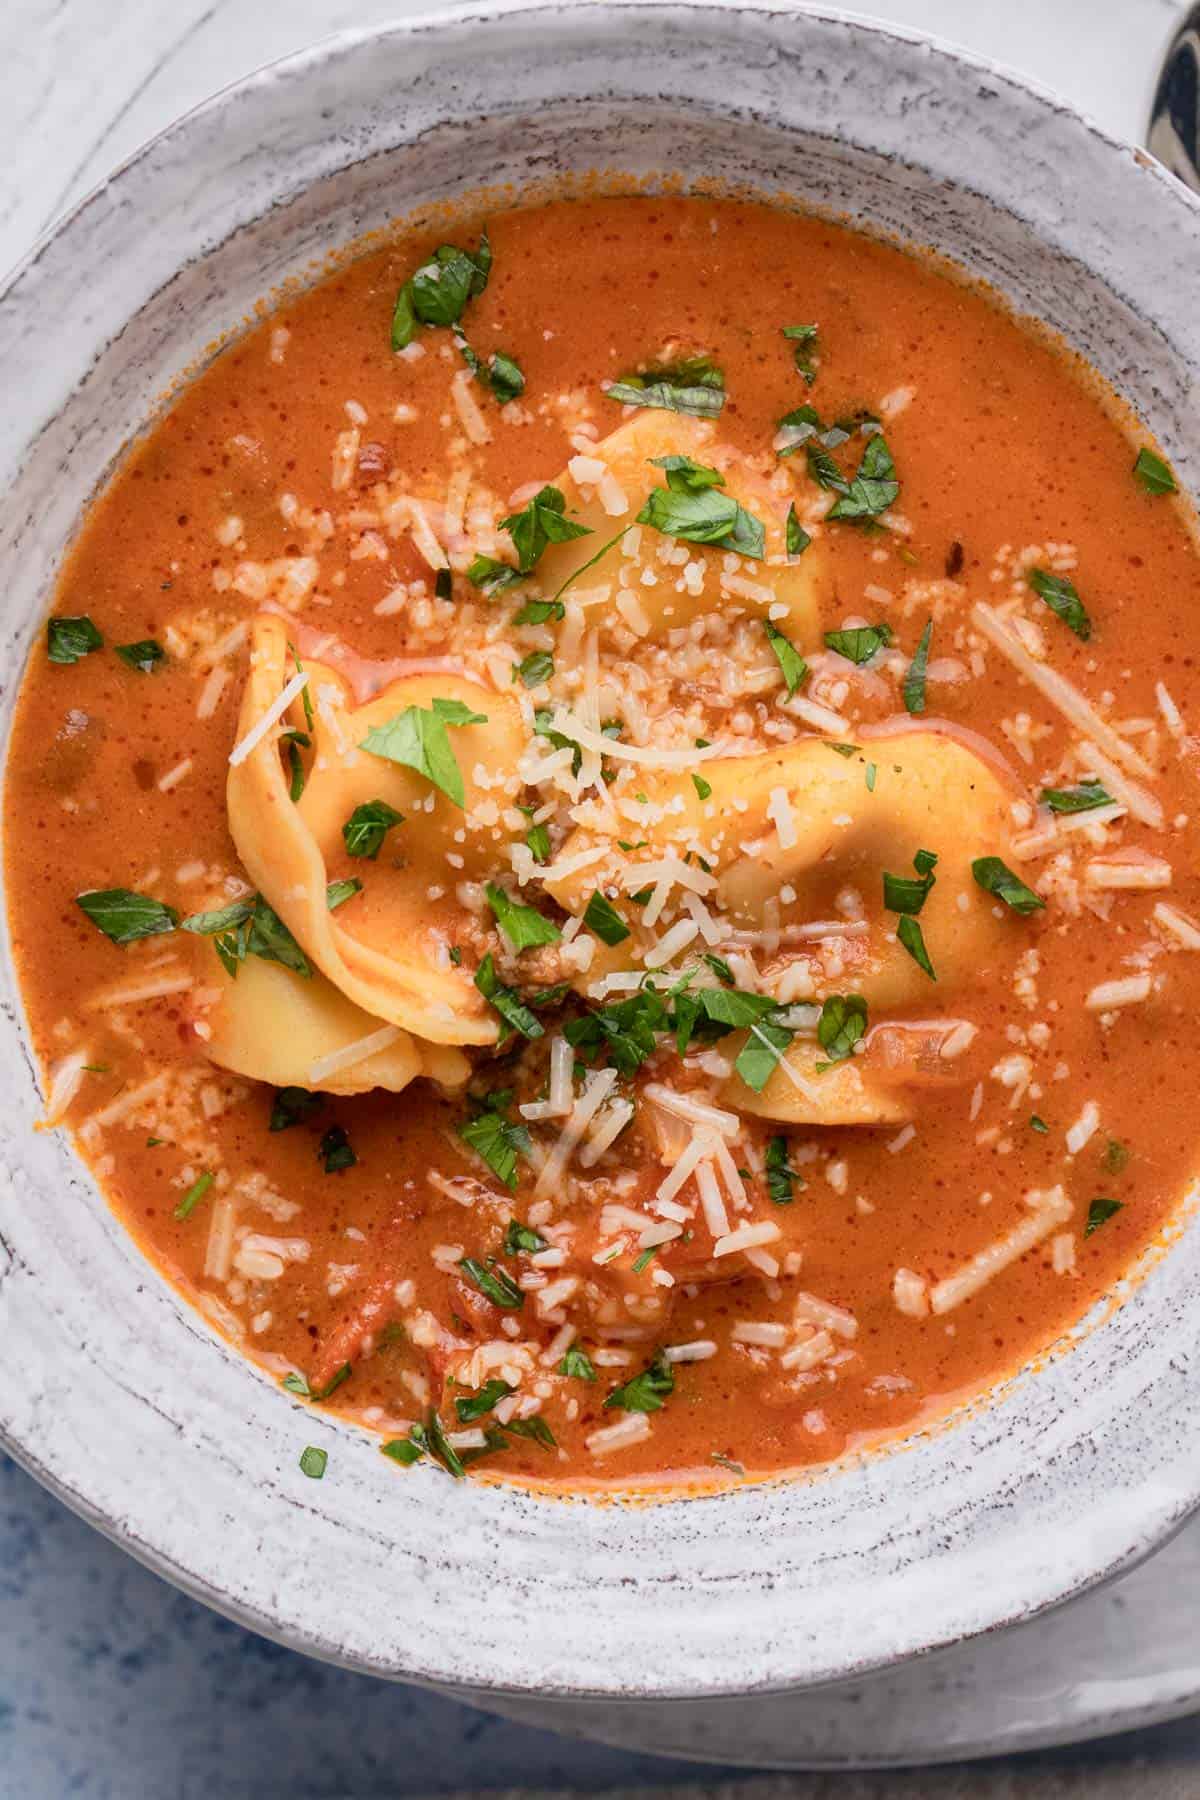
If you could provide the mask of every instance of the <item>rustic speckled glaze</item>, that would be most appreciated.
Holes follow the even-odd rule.
[[[0,1127],[0,1441],[80,1512],[176,1583],[273,1637],[368,1671],[517,1695],[629,1697],[755,1693],[844,1677],[1029,1616],[1147,1554],[1200,1498],[1200,1234],[1189,1228],[1121,1309],[955,1426],[822,1477],[654,1506],[588,1505],[394,1470],[366,1436],[300,1407],[219,1341],[145,1264],[63,1141],[31,1130],[40,1104],[8,958],[1,973],[0,1065],[7,1101]],[[1199,208],[1156,166],[1000,72],[880,27],[792,7],[600,3],[457,12],[327,44],[257,74],[190,115],[140,153],[38,248],[0,300],[0,577],[4,722],[60,556],[91,490],[169,381],[269,289],[333,247],[433,197],[597,167],[648,175],[660,170],[787,193],[948,253],[1064,334],[1141,410],[1192,489],[1200,485]],[[311,1441],[331,1453],[322,1484],[304,1479],[296,1456]]]

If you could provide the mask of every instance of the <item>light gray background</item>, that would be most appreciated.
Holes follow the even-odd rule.
[[[558,1740],[484,1717],[452,1702],[323,1668],[254,1638],[176,1594],[81,1524],[0,1458],[0,1800],[57,1797],[258,1800],[569,1788],[591,1792],[682,1792],[683,1767]],[[0,0],[0,270],[17,262],[41,231],[144,140],[185,109],[255,65],[344,27],[359,27],[419,9],[403,0]],[[1055,87],[1114,133],[1140,138],[1158,64],[1183,0],[881,0],[861,10],[968,45]],[[715,1770],[703,1791],[773,1800],[784,1792],[811,1800],[898,1800],[1136,1794],[1140,1800],[1189,1800],[1200,1794],[1200,1726],[1187,1723],[1100,1750],[1027,1761],[983,1774],[752,1782],[717,1790]],[[47,355],[70,319],[46,321]]]

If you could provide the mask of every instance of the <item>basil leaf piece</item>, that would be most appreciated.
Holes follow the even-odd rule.
[[[597,1372],[589,1357],[578,1345],[573,1345],[565,1354],[556,1368],[556,1372],[566,1377],[578,1379],[593,1383],[598,1379]]]
[[[1084,1233],[1085,1238],[1089,1237],[1124,1207],[1124,1203],[1105,1197],[1096,1197],[1090,1203]]]
[[[517,671],[523,684],[528,690],[541,686],[553,677],[555,667],[553,655],[546,651],[534,651],[525,657],[517,667]]]
[[[424,1456],[424,1447],[416,1441],[414,1437],[403,1439],[391,1440],[381,1446],[381,1453],[402,1466],[412,1466]]]
[[[1134,475],[1148,493],[1158,496],[1178,492],[1178,485],[1172,470],[1166,462],[1152,451],[1142,447],[1138,453],[1134,466]]]
[[[562,938],[559,927],[533,907],[513,900],[507,892],[496,884],[488,883],[485,890],[488,902],[500,930],[515,953],[534,947],[556,943]]]
[[[509,1189],[515,1190],[517,1183],[517,1156],[528,1155],[531,1148],[531,1140],[527,1127],[509,1121],[500,1110],[488,1108],[457,1127],[459,1136],[488,1166]]]
[[[810,386],[816,381],[817,369],[813,360],[818,348],[818,327],[814,324],[782,327],[782,336],[794,342],[793,360],[796,370]]]
[[[326,884],[327,908],[330,912],[335,910],[362,890],[363,883],[356,878],[344,878]]]
[[[515,1391],[507,1381],[497,1377],[489,1380],[473,1395],[455,1397],[454,1404],[459,1422],[463,1424],[473,1423],[493,1410],[497,1403]]]
[[[502,1248],[505,1256],[515,1256],[519,1254],[534,1254],[549,1247],[547,1241],[534,1229],[513,1218],[508,1222]]]
[[[821,488],[835,493],[844,498],[849,495],[850,485],[837,463],[827,449],[816,443],[805,441],[805,453],[810,475]]]
[[[1082,782],[1072,789],[1060,789],[1044,788],[1040,796],[1041,802],[1056,814],[1076,814],[1112,804],[1112,797],[1099,781]]]
[[[914,916],[920,913],[936,880],[933,871],[938,859],[934,853],[920,850],[914,860],[918,878],[897,876],[885,871],[883,875],[883,902],[886,909],[901,914]]]
[[[769,620],[764,620],[764,629],[769,643],[779,665],[789,699],[809,674],[808,664],[786,635]]]
[[[513,616],[513,625],[537,625],[552,621],[557,622],[565,618],[565,606],[561,601],[536,599],[526,602]]]
[[[116,653],[130,668],[143,673],[150,673],[162,662],[166,659],[166,651],[154,640],[142,640],[130,644],[115,646]]]
[[[322,1136],[317,1153],[326,1174],[342,1171],[356,1165],[359,1161],[350,1144],[347,1132],[343,1127],[334,1125],[330,1127]]]
[[[607,397],[621,404],[658,409],[710,419],[719,417],[725,402],[724,375],[708,356],[704,355],[668,364],[652,365],[644,370],[625,374],[607,389]]]
[[[612,1390],[603,1403],[605,1409],[617,1408],[629,1412],[652,1413],[662,1409],[666,1398],[673,1393],[675,1385],[673,1367],[659,1351],[646,1369],[626,1383]]]
[[[351,857],[375,860],[389,831],[404,822],[404,816],[381,799],[358,804],[342,827],[342,835],[347,852]]]
[[[272,1132],[281,1131],[303,1122],[324,1104],[324,1095],[294,1086],[285,1086],[275,1093],[268,1129]]]
[[[487,723],[487,716],[474,712],[460,701],[434,698],[430,709],[410,706],[384,724],[371,729],[359,747],[398,764],[412,768],[429,779],[454,804],[463,809],[465,802],[465,789],[462,774],[450,744],[447,727]]]
[[[904,680],[902,692],[905,708],[912,715],[922,715],[926,706],[926,680],[933,625],[932,617],[926,624]]]
[[[456,329],[454,335],[456,344],[471,374],[486,386],[502,404],[517,398],[524,391],[525,378],[516,360],[500,350],[492,353],[485,362],[472,347],[461,330]]]
[[[408,292],[408,306],[415,320],[429,326],[453,326],[460,319],[469,299],[482,293],[486,287],[491,264],[491,252],[485,229],[475,256],[452,245],[440,245],[431,259],[420,267],[405,285]],[[394,348],[404,348],[404,343],[396,344],[396,319],[394,314],[392,339]],[[405,322],[402,316],[401,332]]]
[[[245,953],[266,961],[275,962],[305,977],[311,977],[312,969],[305,954],[288,928],[262,896],[257,895],[245,943]]]
[[[1128,1165],[1132,1154],[1128,1147],[1117,1140],[1109,1139],[1106,1145],[1103,1160],[1106,1171],[1115,1174],[1121,1173]]]
[[[751,1025],[747,1039],[735,1062],[735,1071],[751,1090],[759,1094],[775,1070],[780,1059],[790,1047],[794,1035],[792,1031],[767,1018]]]
[[[652,465],[663,469],[667,477],[667,486],[674,491],[684,493],[700,493],[712,488],[725,486],[725,478],[719,471],[709,466],[699,464],[686,455],[675,454],[648,459]]]
[[[482,1294],[501,1310],[515,1311],[523,1308],[525,1295],[505,1271],[497,1267],[490,1268],[476,1258],[463,1257],[458,1264],[465,1277]]]
[[[829,1063],[833,1064],[849,1058],[867,1029],[868,1019],[867,1002],[861,994],[832,994],[824,1000],[817,1030],[819,1043],[826,1053]]]
[[[999,857],[984,857],[972,862],[972,874],[977,884],[987,892],[993,894],[1019,915],[1026,916],[1045,908],[1045,901],[1014,874]]]
[[[174,909],[155,899],[124,889],[88,891],[76,897],[76,903],[98,929],[115,944],[122,945],[147,937],[172,932],[179,927],[179,915]]]
[[[527,1418],[509,1420],[502,1429],[513,1436],[528,1439],[547,1449],[557,1448],[557,1442],[547,1421],[540,1414]]]
[[[1029,571],[1027,577],[1028,585],[1077,637],[1086,642],[1090,640],[1092,632],[1091,620],[1072,582],[1067,577],[1036,568]]]
[[[705,952],[702,959],[710,969],[717,975],[718,979],[730,987],[735,986],[735,979],[727,960],[713,953]]]
[[[614,946],[631,937],[630,929],[612,904],[600,890],[596,888],[591,895],[583,916],[583,924],[607,945]]]
[[[253,897],[234,901],[221,908],[192,915],[182,921],[179,928],[195,935],[214,936],[235,928],[248,920],[253,915],[255,902]]]
[[[85,656],[101,648],[105,640],[87,615],[72,617],[52,617],[47,623],[47,660],[60,665],[73,665]]]
[[[500,528],[508,532],[517,551],[519,573],[528,574],[540,558],[548,544],[569,542],[592,533],[592,529],[565,517],[565,497],[559,489],[547,484],[518,512],[500,520]]]
[[[750,1027],[778,1009],[778,1003],[772,996],[726,988],[703,988],[697,994],[705,1016],[711,1021],[734,1029]]]
[[[483,959],[475,972],[474,983],[479,991],[492,1005],[509,1030],[501,1033],[500,1043],[514,1030],[529,1038],[537,1038],[544,1034],[544,1029],[533,1013],[520,999],[515,991],[501,983],[495,973],[493,955],[489,952]]]
[[[562,1031],[572,1046],[587,1056],[605,1055],[619,1073],[629,1077],[652,1055],[657,1045],[657,1037],[669,1029],[670,1015],[662,995],[652,987],[646,987],[616,1005],[596,1009],[579,1018],[567,1020]]]
[[[1037,1114],[1031,1114],[1029,1120],[1029,1125],[1031,1129],[1040,1134],[1045,1135],[1049,1133],[1049,1127],[1045,1121]]]
[[[812,543],[811,535],[800,525],[793,502],[789,504],[785,527],[785,540],[786,554],[790,557],[800,556]]]
[[[698,797],[703,802],[711,798],[712,790],[711,784],[701,776],[692,773],[691,779]],[[636,900],[637,896],[631,896]]]
[[[521,572],[508,564],[486,555],[476,555],[466,570],[467,579],[489,599],[522,580]],[[519,613],[513,623],[541,622],[523,619]]]
[[[550,860],[551,845],[548,827],[544,822],[532,826],[526,835],[525,842],[535,862],[543,865]]]
[[[299,1466],[302,1473],[310,1479],[322,1480],[327,1470],[328,1455],[325,1450],[314,1446],[308,1446],[300,1453]]]
[[[790,1204],[794,1198],[795,1187],[800,1178],[788,1159],[789,1146],[786,1136],[780,1134],[772,1137],[768,1142],[764,1159],[768,1196],[772,1203],[778,1205]]]
[[[415,336],[419,327],[413,304],[411,284],[406,282],[398,292],[393,310],[390,331],[391,350],[397,352],[407,347]]]
[[[777,423],[777,435],[786,439],[775,452],[781,460],[792,455],[811,439],[818,436],[823,430],[821,418],[812,405],[806,404],[785,414]],[[840,473],[833,464],[833,468],[840,478]]]
[[[922,928],[918,919],[910,914],[904,914],[899,920],[897,931],[898,940],[915,962],[930,979],[936,981],[936,976],[924,941]]]
[[[882,622],[874,626],[856,627],[824,633],[824,644],[857,666],[865,665],[881,650],[890,644],[892,634],[889,626]]]
[[[212,1186],[215,1178],[212,1173],[207,1171],[200,1174],[173,1210],[173,1218],[179,1222],[185,1222],[191,1215]]]
[[[830,519],[856,522],[877,517],[891,506],[899,496],[899,484],[896,478],[895,465],[881,432],[869,437],[856,475],[828,513]]]
[[[676,539],[728,549],[750,559],[761,560],[765,554],[765,532],[762,522],[743,508],[733,497],[712,486],[698,491],[668,487],[653,487],[636,520]]]
[[[422,1442],[429,1451],[455,1479],[462,1479],[465,1475],[464,1463],[450,1443],[436,1412],[431,1410],[426,1418],[422,1433],[422,1440],[418,1440],[416,1426],[409,1434],[413,1442]]]

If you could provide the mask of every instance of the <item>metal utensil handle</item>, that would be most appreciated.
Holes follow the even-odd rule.
[[[1172,41],[1157,86],[1152,107],[1147,142],[1149,150],[1186,184],[1200,192],[1200,4],[1193,7]]]

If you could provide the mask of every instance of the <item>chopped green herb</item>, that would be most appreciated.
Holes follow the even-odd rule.
[[[423,1433],[425,1444],[429,1451],[455,1479],[461,1479],[465,1474],[464,1464],[449,1441],[440,1420],[435,1412],[431,1410],[425,1421]],[[410,1433],[410,1438],[417,1442],[415,1427]]]
[[[611,1391],[604,1403],[605,1409],[617,1408],[629,1412],[653,1413],[661,1409],[666,1399],[674,1390],[675,1380],[672,1366],[660,1351],[655,1356],[647,1368],[627,1382]]]
[[[607,397],[621,404],[659,409],[706,418],[718,418],[725,401],[724,376],[708,356],[699,356],[670,364],[652,365],[642,371],[625,374],[607,389]]]
[[[330,1127],[322,1136],[317,1154],[327,1175],[356,1166],[358,1159],[350,1144],[347,1132],[343,1127],[334,1125]]]
[[[712,793],[712,786],[706,779],[694,774],[691,777],[698,798],[703,802],[708,800]]]
[[[539,864],[544,864],[549,861],[551,853],[551,842],[548,827],[544,822],[532,826],[526,835],[525,842],[535,862]]]
[[[972,874],[977,884],[987,892],[992,893],[1019,915],[1026,916],[1044,908],[1046,902],[1014,874],[999,857],[984,857],[972,862]]]
[[[327,910],[335,910],[362,890],[362,882],[356,878],[343,878],[326,884]]]
[[[297,803],[302,796],[306,782],[306,774],[300,752],[300,747],[307,748],[311,747],[311,739],[307,733],[292,729],[280,733],[279,742],[286,744],[289,773],[289,796],[293,803]]]
[[[535,651],[526,656],[517,667],[517,672],[524,686],[528,689],[539,687],[550,680],[553,676],[555,666],[553,656],[547,651]]]
[[[315,719],[312,697],[307,683],[299,690],[307,729],[310,734],[313,732]],[[297,674],[304,674],[304,667],[294,645],[288,640],[288,649],[294,661]]]
[[[486,555],[477,555],[470,564],[466,572],[468,580],[483,593],[486,598],[491,598],[522,580],[522,573],[508,564]],[[541,620],[526,620],[518,613],[513,623],[541,622]]]
[[[826,448],[817,443],[805,441],[805,450],[809,473],[819,486],[828,491],[832,491],[843,497],[849,495],[849,483],[835,460]],[[782,424],[786,424],[795,419],[797,415],[792,413]]]
[[[809,674],[807,662],[784,633],[771,620],[763,620],[764,628],[769,643],[781,670],[789,699]]]
[[[668,486],[652,488],[636,520],[672,538],[705,545],[712,545],[735,552],[747,558],[760,560],[765,554],[765,531],[761,521],[744,509],[733,497],[714,485],[703,487],[687,484],[693,479],[677,470],[667,470]]]
[[[1085,1238],[1089,1237],[1124,1207],[1124,1203],[1105,1197],[1096,1197],[1090,1203],[1084,1233]]]
[[[415,1436],[410,1438],[391,1440],[381,1446],[381,1453],[402,1466],[411,1466],[420,1460],[425,1453],[423,1444],[416,1441]],[[421,1429],[417,1427],[413,1431]]]
[[[63,665],[75,664],[85,656],[101,648],[105,640],[87,615],[75,617],[53,617],[47,623],[47,656],[52,663]]]
[[[488,1166],[509,1189],[515,1190],[517,1183],[517,1157],[529,1155],[531,1144],[528,1129],[522,1124],[511,1122],[496,1106],[490,1106],[461,1124],[458,1129],[459,1136]],[[505,1253],[512,1254],[506,1238]]]
[[[744,1465],[718,1451],[712,1451],[710,1455],[710,1460],[719,1465],[738,1477],[744,1477],[746,1473]]]
[[[491,265],[491,249],[485,228],[478,250],[473,254],[450,245],[441,245],[429,261],[421,266],[399,291],[393,313],[390,344],[394,351],[401,351],[411,342],[420,326],[454,326],[460,319],[469,299],[482,293],[486,287]]]
[[[790,1047],[794,1035],[792,1031],[769,1019],[763,1019],[749,1027],[749,1035],[735,1062],[735,1072],[756,1093],[760,1093],[774,1072],[781,1058]]]
[[[1091,620],[1072,582],[1067,577],[1035,568],[1029,571],[1027,578],[1030,587],[1082,642],[1090,640],[1092,629]]]
[[[533,907],[516,901],[502,888],[494,883],[488,883],[485,890],[487,899],[501,932],[514,953],[520,953],[526,949],[560,942],[561,934],[559,927]]]
[[[632,1273],[641,1274],[658,1253],[658,1246],[653,1246],[644,1250],[637,1256],[632,1265]]]
[[[339,1367],[323,1388],[316,1390],[312,1388],[306,1376],[300,1371],[293,1371],[283,1378],[282,1385],[286,1390],[306,1399],[321,1402],[327,1399],[350,1378],[353,1372],[352,1365],[348,1362]]]
[[[552,621],[561,621],[565,616],[565,607],[561,601],[554,600],[534,599],[526,602],[513,616],[513,625],[537,625]]]
[[[233,929],[249,920],[255,910],[253,897],[232,902],[221,908],[192,915],[181,922],[180,929],[196,935],[213,936]]]
[[[548,1423],[540,1414],[528,1418],[512,1419],[505,1424],[504,1430],[513,1436],[528,1439],[547,1449],[557,1448],[556,1440]]]
[[[382,799],[359,803],[342,827],[342,834],[347,852],[351,857],[376,860],[388,832],[404,822],[404,816]]]
[[[166,657],[165,650],[154,640],[141,640],[130,644],[115,646],[116,653],[130,668],[143,673],[151,673]]]
[[[475,351],[461,330],[454,330],[455,343],[472,375],[486,386],[502,404],[517,398],[525,389],[525,378],[516,360],[503,351],[495,351],[484,361]]]
[[[861,747],[853,744],[841,743],[828,743],[827,747],[840,756],[847,759],[857,753]]]
[[[897,499],[899,492],[894,463],[881,432],[869,437],[856,475],[828,513],[829,519],[856,522],[872,519],[886,511]]]
[[[614,946],[630,937],[630,930],[616,909],[599,888],[591,894],[583,916],[583,924],[607,945]]]
[[[424,775],[459,808],[465,806],[465,790],[461,770],[451,747],[447,728],[487,723],[487,716],[475,712],[460,701],[435,697],[429,710],[412,704],[383,725],[372,727],[359,747]]]
[[[785,1135],[780,1134],[771,1137],[768,1142],[764,1159],[768,1196],[773,1204],[782,1205],[791,1203],[794,1197],[795,1187],[800,1178],[789,1162],[789,1145]]]
[[[1103,1160],[1106,1171],[1113,1174],[1121,1174],[1131,1161],[1131,1153],[1127,1146],[1117,1140],[1109,1139],[1106,1145]]]
[[[794,364],[797,371],[810,386],[816,381],[817,369],[813,360],[818,348],[818,327],[814,324],[782,327],[782,336],[794,342]]]
[[[328,1458],[326,1450],[309,1445],[300,1453],[299,1466],[302,1473],[310,1479],[319,1480],[323,1478],[326,1472]]]
[[[885,872],[883,876],[883,901],[886,909],[897,913],[916,915],[920,913],[936,880],[933,872],[938,859],[933,852],[919,851],[913,865],[918,871],[917,878],[898,876]]]
[[[465,1424],[473,1423],[494,1409],[497,1403],[515,1391],[508,1382],[500,1378],[489,1379],[474,1395],[455,1397],[454,1404],[459,1422]]]
[[[515,1256],[519,1254],[534,1254],[549,1247],[548,1242],[535,1229],[513,1218],[508,1223],[503,1244],[503,1253],[507,1256]]]
[[[897,931],[898,940],[915,962],[930,979],[936,981],[936,976],[924,941],[922,928],[918,919],[910,914],[905,914],[899,920]]]
[[[1142,447],[1138,453],[1134,466],[1134,474],[1146,491],[1153,495],[1160,496],[1178,491],[1178,485],[1174,475],[1168,464],[1152,451]]]
[[[125,889],[88,891],[76,897],[76,903],[97,928],[115,944],[122,945],[147,937],[172,932],[179,927],[179,916],[172,908],[157,900]]]
[[[173,1216],[176,1221],[183,1222],[187,1220],[215,1182],[213,1174],[207,1171],[200,1174],[174,1209]]]
[[[305,1121],[324,1104],[324,1095],[296,1086],[285,1086],[275,1092],[269,1123],[269,1131],[278,1132]]]
[[[878,652],[891,643],[891,630],[884,622],[874,626],[856,627],[824,633],[825,645],[857,666],[868,663]]]
[[[579,1018],[568,1020],[562,1029],[570,1045],[590,1056],[605,1054],[619,1073],[630,1077],[656,1049],[656,1036],[669,1028],[669,1013],[662,995],[652,987],[646,987],[614,1006],[596,1009]]]
[[[550,543],[565,543],[591,534],[591,529],[565,517],[565,499],[560,489],[547,485],[536,494],[522,510],[501,520],[500,527],[509,533],[517,553],[520,573],[527,574],[534,566]]]
[[[510,1030],[502,1034],[501,1041],[513,1030],[530,1039],[543,1036],[543,1027],[512,989],[501,983],[495,973],[493,956],[489,951],[475,971],[474,983],[480,993],[490,1002]]]
[[[833,1064],[849,1058],[867,1029],[868,1017],[867,1002],[861,994],[832,994],[824,1000],[817,1028],[819,1043],[826,1053],[829,1063]]]
[[[778,422],[777,455],[782,459],[792,455],[811,439],[819,435],[823,429],[821,418],[812,405],[804,404],[783,416]]]
[[[874,792],[876,783],[877,773],[877,765],[873,763],[869,763],[866,767],[865,774],[865,782],[868,792]]]
[[[449,567],[442,567],[437,570],[435,578],[435,597],[441,601],[451,601],[453,594],[453,579],[452,572]]]
[[[928,661],[932,634],[933,622],[930,618],[923,631],[903,684],[903,697],[906,710],[912,715],[924,714],[926,703],[926,688]]]
[[[455,967],[460,967],[462,963],[462,951],[460,946],[456,945],[449,946],[448,954],[451,965]]]
[[[673,454],[649,459],[651,465],[663,469],[667,476],[667,485],[672,491],[691,494],[699,494],[725,485],[724,477],[717,469],[696,462],[686,455]]]
[[[254,955],[265,961],[275,962],[305,977],[312,977],[312,967],[289,929],[262,897],[257,895],[245,940],[245,954]]]
[[[578,1379],[594,1383],[598,1378],[596,1369],[583,1349],[577,1345],[573,1345],[565,1354],[557,1367],[556,1372],[566,1377]]]
[[[1046,1122],[1038,1114],[1032,1114],[1029,1119],[1029,1124],[1031,1129],[1040,1134],[1048,1134],[1049,1128]]]
[[[463,1257],[458,1265],[464,1275],[479,1292],[502,1310],[519,1310],[524,1305],[524,1293],[504,1270],[495,1266],[490,1267],[473,1257]]]
[[[1112,804],[1112,797],[1098,781],[1087,781],[1069,789],[1044,788],[1041,792],[1041,801],[1055,814],[1075,814]]]
[[[785,524],[785,542],[786,554],[790,557],[798,557],[811,545],[812,539],[810,534],[801,526],[795,511],[795,506],[793,502],[789,506]]]

